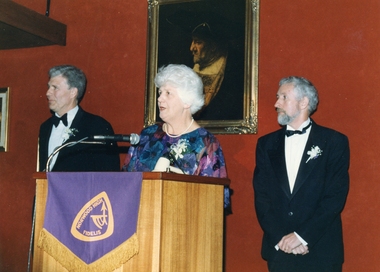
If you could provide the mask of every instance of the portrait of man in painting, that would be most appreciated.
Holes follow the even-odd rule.
[[[245,15],[245,0],[238,0],[230,1],[222,0],[212,1],[197,1],[174,4],[162,5],[159,10],[158,51],[158,67],[170,64],[184,64],[192,68],[202,79],[204,87],[205,103],[202,109],[193,116],[198,120],[236,120],[243,119],[244,89]]]

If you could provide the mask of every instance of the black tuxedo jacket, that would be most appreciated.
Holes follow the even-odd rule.
[[[50,171],[120,171],[120,160],[118,152],[117,143],[104,145],[94,144],[77,144],[71,147],[66,147],[61,150],[53,167]],[[86,112],[79,107],[79,109],[70,127],[79,130],[75,135],[69,138],[66,142],[71,141],[77,141],[86,137],[94,135],[113,135],[114,133],[111,124],[101,117]],[[47,159],[48,159],[48,146],[53,124],[51,117],[40,126],[39,139],[39,171],[45,171]]]
[[[262,137],[258,140],[256,152],[256,165],[253,181],[255,197],[255,207],[258,220],[264,232],[262,244],[262,256],[265,260],[285,263],[292,262],[310,265],[324,264],[329,265],[343,263],[344,259],[341,216],[348,192],[349,186],[349,146],[347,137],[339,132],[320,126],[313,122],[300,165],[293,191],[290,193],[285,160],[285,128],[279,130]],[[308,243],[309,253],[305,255],[294,255],[275,250],[275,245],[286,235],[295,231]],[[307,153],[313,146],[318,147],[322,150],[322,155],[305,163],[309,157]]]

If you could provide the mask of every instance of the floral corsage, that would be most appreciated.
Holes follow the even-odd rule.
[[[306,162],[307,164],[309,160],[319,158],[317,157],[321,156],[323,151],[317,146],[312,146],[311,150],[307,152],[307,155],[309,155],[309,157]]]
[[[184,155],[191,152],[189,149],[188,140],[186,139],[180,139],[177,144],[172,144],[170,147],[170,155],[176,160],[181,159],[185,156]]]

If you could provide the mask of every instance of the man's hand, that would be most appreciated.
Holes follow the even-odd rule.
[[[292,250],[292,253],[296,255],[299,254],[304,255],[308,253],[309,253],[308,248],[308,247],[302,244]]]
[[[300,240],[298,238],[294,233],[290,233],[282,238],[278,244],[278,247],[283,251],[286,253],[300,254],[304,255],[308,253],[308,247],[302,244]]]

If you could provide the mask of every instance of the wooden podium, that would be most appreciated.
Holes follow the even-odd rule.
[[[121,272],[179,272],[183,271],[190,272],[217,272],[223,270],[223,205],[224,185],[229,185],[229,179],[225,179],[175,174],[170,173],[144,172],[143,179],[137,229],[137,235],[139,243],[139,253],[114,271]],[[68,271],[52,257],[37,246],[39,236],[43,226],[48,187],[45,173],[36,173],[33,177],[37,182],[36,195],[36,209],[33,256],[33,272],[45,272]]]

